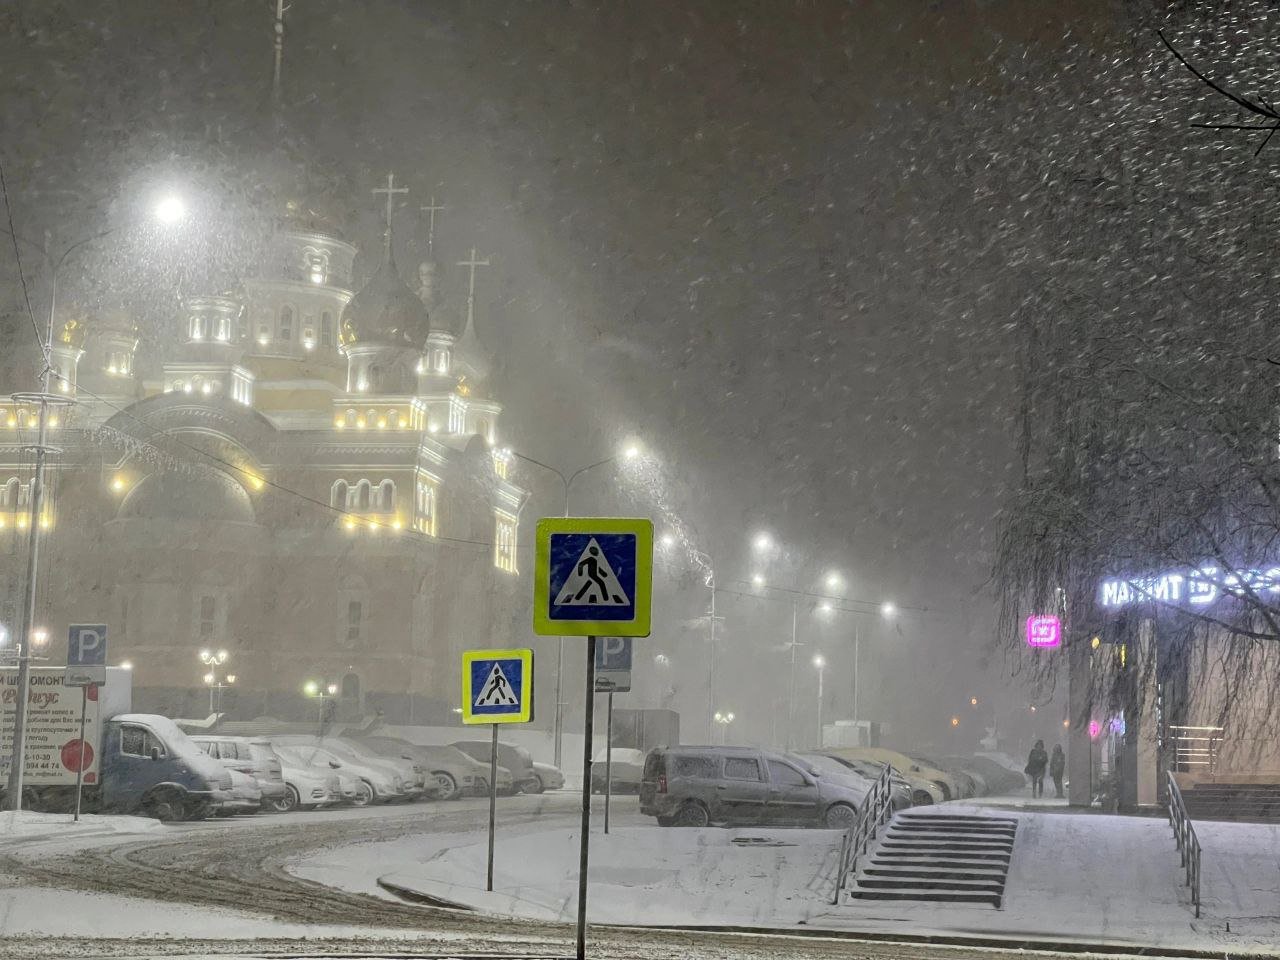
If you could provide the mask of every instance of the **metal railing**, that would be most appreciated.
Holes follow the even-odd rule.
[[[865,798],[858,819],[845,832],[842,838],[838,861],[835,888],[832,903],[837,906],[848,877],[855,870],[858,859],[864,853],[880,827],[892,816],[893,768],[886,764],[884,769]]]
[[[1185,882],[1190,888],[1196,918],[1200,918],[1200,905],[1201,847],[1192,821],[1187,813],[1181,792],[1172,772],[1167,772],[1167,810],[1170,824],[1174,831],[1175,839],[1181,858],[1181,864],[1185,872]]]

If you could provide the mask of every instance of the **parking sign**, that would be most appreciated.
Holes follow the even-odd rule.
[[[103,624],[74,624],[69,627],[68,638],[67,665],[63,682],[68,686],[87,686],[91,684],[104,685],[106,678],[107,638],[107,626]]]

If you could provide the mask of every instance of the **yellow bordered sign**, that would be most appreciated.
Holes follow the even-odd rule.
[[[462,720],[465,724],[525,723],[532,719],[533,683],[533,651],[529,649],[507,649],[503,650],[469,650],[462,653],[462,685],[461,696]]]
[[[537,525],[534,583],[533,629],[537,635],[647,637],[651,630],[653,523],[647,518],[542,518]]]

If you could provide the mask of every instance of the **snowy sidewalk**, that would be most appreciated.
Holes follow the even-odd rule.
[[[29,840],[41,838],[57,839],[75,837],[87,837],[118,834],[133,834],[165,829],[164,825],[154,818],[136,816],[83,814],[79,822],[74,821],[72,814],[23,811],[0,811],[0,846],[11,840]]]
[[[838,833],[818,830],[724,829],[682,830],[630,824],[592,838],[589,911],[591,922],[673,926],[749,926],[928,936],[1047,940],[1273,953],[1280,936],[1280,828],[1270,825],[1198,823],[1204,854],[1202,919],[1194,919],[1168,822],[1158,819],[1019,810],[1018,831],[1002,910],[978,905],[846,901],[836,908],[830,904]],[[577,831],[560,829],[500,836],[495,869],[495,893],[483,891],[486,847],[482,836],[437,837],[432,849],[402,850],[378,844],[325,852],[326,867],[301,861],[292,872],[318,879],[342,862],[348,871],[342,886],[382,887],[499,914],[572,921],[576,908]],[[981,807],[948,803],[948,813],[982,813]],[[349,875],[358,858],[360,880]]]

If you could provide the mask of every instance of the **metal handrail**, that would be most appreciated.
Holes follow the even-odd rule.
[[[1186,811],[1185,804],[1179,787],[1171,771],[1166,771],[1167,783],[1167,809],[1169,820],[1181,858],[1181,864],[1185,872],[1185,882],[1191,889],[1192,902],[1195,908],[1195,917],[1199,919],[1201,900],[1200,890],[1201,866],[1201,847],[1192,821]]]
[[[892,784],[893,768],[887,764],[864,799],[861,812],[855,823],[846,830],[842,838],[837,867],[836,884],[832,904],[837,905],[849,875],[855,870],[858,859],[866,851],[870,841],[874,839],[880,826],[892,817]]]

